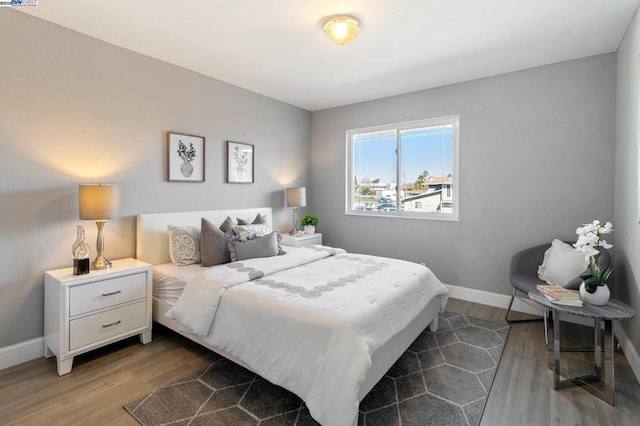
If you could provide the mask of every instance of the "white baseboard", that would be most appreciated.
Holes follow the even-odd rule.
[[[12,345],[0,348],[0,370],[7,368],[38,358],[43,357],[44,339],[43,337],[39,337]]]
[[[640,382],[640,355],[637,350],[637,349],[622,327],[619,322],[615,322],[614,333],[620,343],[625,356],[629,363],[638,381]]]
[[[477,303],[500,308],[507,309],[511,300],[511,296],[458,286],[446,284],[446,285],[450,292],[450,296],[454,298]],[[512,308],[515,311],[541,316],[543,312],[542,308],[540,308],[533,302],[528,303],[517,297],[514,301]]]

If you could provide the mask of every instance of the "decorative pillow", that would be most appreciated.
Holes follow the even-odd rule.
[[[267,224],[266,217],[267,215],[265,214],[264,216],[260,213],[259,212],[251,223],[252,224]]]
[[[203,217],[201,220],[202,262],[202,266],[212,266],[225,263],[229,263],[231,260],[228,246],[228,242],[230,235],[226,234],[219,228]]]
[[[558,239],[554,239],[551,246],[545,253],[542,265],[538,267],[538,277],[542,280],[550,284],[556,284],[561,286],[565,286],[570,283],[583,272],[587,269],[588,263],[584,253],[576,250],[570,245],[565,243]]]
[[[227,217],[223,223],[219,227],[221,231],[228,235],[234,235],[233,230],[233,226],[234,228],[235,224],[232,219],[228,216]]]
[[[238,226],[239,225],[262,224],[266,224],[266,215],[264,216],[260,214],[262,213],[258,213],[252,222],[250,223],[245,220],[240,218],[236,218]]]
[[[169,245],[169,253],[171,262],[179,266],[182,266],[200,263],[201,259],[200,238],[200,232],[197,228],[191,227],[186,227],[174,226],[168,225]]]
[[[253,258],[270,257],[278,255],[279,253],[277,232],[275,231],[267,235],[244,241],[237,239],[233,239],[229,240],[228,245],[232,261],[240,261]]]
[[[269,226],[265,224],[253,224],[251,225],[238,225],[233,228],[234,233],[240,241],[245,241],[259,237],[264,236],[272,232]]]

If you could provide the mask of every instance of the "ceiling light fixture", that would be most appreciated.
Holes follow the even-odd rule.
[[[323,29],[330,39],[335,43],[341,45],[347,44],[354,40],[360,31],[360,21],[353,16],[347,15],[336,15],[326,19],[323,24]]]

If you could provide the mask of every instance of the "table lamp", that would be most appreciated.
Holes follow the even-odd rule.
[[[104,184],[84,184],[79,186],[79,218],[82,220],[95,220],[98,230],[97,241],[96,245],[97,255],[96,259],[91,263],[91,269],[97,270],[111,268],[111,263],[104,256],[104,245],[103,228],[107,219],[111,219],[117,215],[120,204],[120,194],[118,185]]]
[[[297,220],[297,209],[300,207],[306,207],[306,187],[294,187],[292,188],[287,188],[286,192],[287,196],[287,207],[293,208],[293,228],[290,235],[294,235],[298,233]]]

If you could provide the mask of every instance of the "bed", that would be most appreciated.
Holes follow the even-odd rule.
[[[305,402],[312,416],[323,425],[347,425],[357,423],[358,404],[426,327],[437,330],[439,312],[443,312],[448,295],[446,287],[425,267],[400,260],[346,253],[342,250],[321,246],[302,248],[283,247],[288,254],[271,258],[252,259],[206,268],[197,265],[177,266],[170,263],[167,225],[199,228],[202,217],[217,225],[229,217],[251,220],[259,214],[266,218],[271,228],[272,208],[243,209],[142,214],[137,217],[137,258],[154,265],[153,320],[175,331],[300,396]],[[412,289],[404,294],[399,288]],[[201,307],[208,313],[200,315]]]

